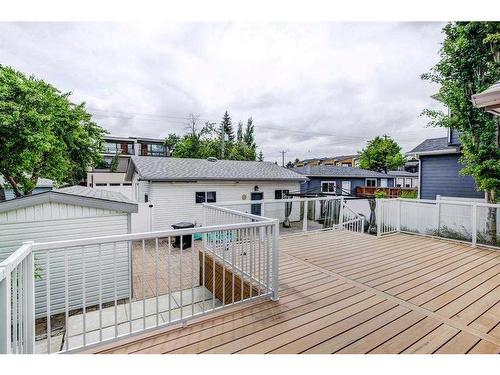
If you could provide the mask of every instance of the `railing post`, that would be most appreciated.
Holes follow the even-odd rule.
[[[376,203],[376,219],[377,233],[377,237],[380,237],[381,235],[382,217],[381,219],[382,208],[381,210],[382,201],[384,201],[380,198],[374,198]]]
[[[26,304],[26,322],[25,322],[27,329],[26,346],[25,350],[27,354],[34,354],[35,340],[35,265],[33,249],[34,243],[33,241],[24,242],[22,243],[30,246],[31,250],[29,254],[26,259],[28,271],[27,275],[26,296],[27,299]]]
[[[477,204],[473,204],[472,207],[472,247],[476,247],[477,243]]]
[[[10,269],[1,267],[0,270],[0,340],[0,354],[11,354],[11,278]]]
[[[344,219],[344,197],[341,197],[340,203],[339,214],[339,225],[341,229]]]
[[[273,222],[274,229],[273,238],[273,243],[272,266],[272,301],[279,301],[279,291],[278,293],[279,287],[279,220],[276,218]]]
[[[303,211],[304,209],[303,218],[303,232],[307,232],[308,222],[308,200],[304,200],[304,204]]]
[[[397,197],[398,202],[397,223],[397,232],[400,233],[401,231],[401,210],[402,202],[399,197],[398,199]]]
[[[436,235],[439,236],[440,226],[440,222],[441,206],[439,200],[436,200]]]
[[[364,215],[362,218],[361,216],[361,233],[364,233],[365,219]]]

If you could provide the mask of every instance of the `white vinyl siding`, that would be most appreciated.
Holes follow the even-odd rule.
[[[128,213],[52,202],[0,213],[0,261],[6,258],[21,245],[23,241],[45,242],[128,233]],[[123,243],[116,246],[116,263],[113,258],[113,245],[103,245],[101,251],[101,263],[103,290],[102,298],[103,302],[114,300],[114,292],[112,286],[114,268],[116,267],[117,281],[117,299],[128,298],[129,294],[129,253],[127,244]],[[64,275],[64,251],[59,250],[51,252],[50,258],[51,294],[51,313],[64,312],[64,294],[65,290]],[[69,285],[70,309],[81,308],[82,300],[82,247],[70,250],[67,254],[69,273]],[[98,263],[99,259],[97,246],[88,246],[83,249],[86,273],[86,304],[89,306],[98,302]],[[40,252],[35,251],[35,264],[41,268],[40,273],[42,278],[36,281],[35,288],[35,308],[37,317],[43,316],[46,312],[46,251]]]
[[[241,201],[245,195],[245,202],[250,202],[250,194],[255,191],[255,186],[258,186],[259,192],[264,192],[264,199],[273,199],[275,195],[275,190],[279,189],[288,190],[293,193],[300,190],[299,182],[265,182],[261,181],[247,182],[240,182],[208,181],[206,182],[195,182],[191,183],[181,182],[177,183],[173,182],[151,182],[150,191],[150,201],[153,205],[153,230],[166,230],[171,229],[171,225],[176,223],[185,221],[194,223],[196,225],[202,225],[203,221],[203,205],[195,203],[195,193],[198,192],[216,191],[217,203],[221,203],[229,201]]]

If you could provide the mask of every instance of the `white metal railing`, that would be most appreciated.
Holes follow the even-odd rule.
[[[0,264],[0,353],[34,353],[34,276],[35,278],[34,258],[32,250],[32,243],[24,243],[19,249]]]
[[[500,204],[494,204],[456,200],[426,200],[397,198],[399,199],[377,199],[376,211],[377,235],[381,235],[398,232],[421,234],[457,240],[469,243],[473,246],[480,245],[499,247],[500,241]]]
[[[347,200],[340,196],[327,196],[325,197],[303,198],[296,197],[285,199],[269,199],[245,201],[233,201],[216,203],[210,205],[219,207],[230,208],[238,212],[245,212],[251,221],[252,212],[256,213],[260,217],[277,220],[279,224],[280,235],[283,236],[302,233],[319,231],[344,229],[359,232],[363,232],[364,226],[364,218],[351,209]]]
[[[278,221],[206,204],[206,226],[186,229],[119,235],[53,242],[25,244],[0,265],[1,346],[0,352],[27,353],[46,353],[72,351],[159,327],[182,322],[250,300],[265,297],[278,300]],[[35,267],[40,279],[34,281]],[[37,340],[35,346],[35,317]]]

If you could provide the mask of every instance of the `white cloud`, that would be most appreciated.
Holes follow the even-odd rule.
[[[411,148],[427,137],[444,135],[444,130],[424,128],[426,120],[419,116],[424,108],[438,105],[429,98],[437,89],[418,77],[437,62],[442,23],[171,23],[1,23],[0,28],[0,63],[47,80],[62,90],[74,92],[74,100],[85,101],[96,114],[96,120],[113,134],[144,136],[163,136],[172,131],[183,132],[185,126],[181,118],[191,113],[199,114],[202,119],[219,120],[225,110],[229,110],[235,122],[253,116],[258,140],[268,160],[279,160],[279,150],[288,150],[287,158],[334,155],[355,152],[361,149],[367,139],[379,134],[393,135],[405,149]]]

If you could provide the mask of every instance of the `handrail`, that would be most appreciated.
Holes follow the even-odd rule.
[[[378,198],[379,200],[386,201],[393,201],[397,200],[403,202],[413,203],[418,204],[422,203],[423,204],[449,204],[467,206],[489,207],[494,208],[500,208],[500,204],[480,202],[455,201],[451,200],[439,200],[419,199],[397,198],[389,199],[391,198]]]
[[[213,204],[207,203],[203,203],[202,206],[205,207],[210,208],[229,213],[239,216],[247,218],[258,221],[272,221],[273,219],[262,216],[251,214],[236,210],[234,210],[224,207]]]
[[[220,207],[222,206],[239,205],[245,205],[265,203],[284,203],[293,202],[291,203],[297,202],[310,201],[333,200],[341,200],[344,196],[324,196],[322,197],[312,197],[298,198],[292,197],[294,198],[272,199],[250,200],[229,201],[225,201],[218,203],[212,205]]]
[[[50,250],[54,248],[68,247],[83,246],[126,241],[132,241],[181,236],[218,231],[258,227],[269,225],[272,221],[260,221],[222,225],[218,225],[198,227],[182,229],[174,229],[163,231],[146,232],[140,233],[113,235],[80,239],[57,241],[36,243],[32,244],[35,250]]]

